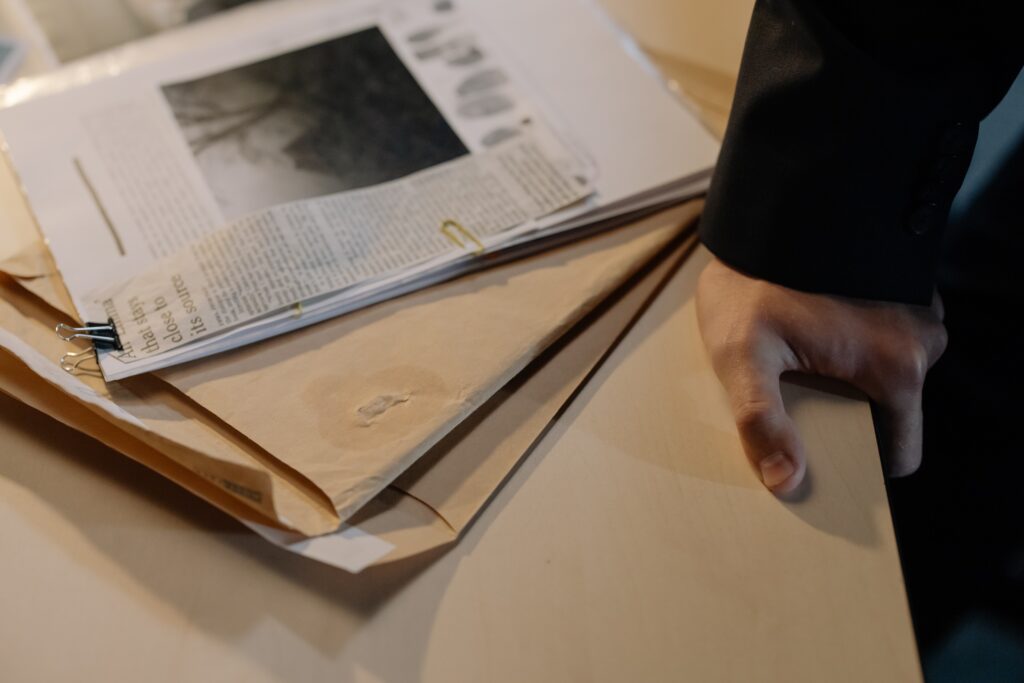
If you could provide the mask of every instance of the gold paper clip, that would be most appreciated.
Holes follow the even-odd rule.
[[[60,367],[66,372],[70,374],[77,374],[80,372],[85,372],[90,374],[94,374],[98,372],[98,368],[94,369],[82,370],[81,365],[89,360],[98,361],[94,348],[82,351],[65,353],[60,359]]]
[[[484,253],[485,247],[481,241],[470,231],[457,221],[451,219],[447,219],[441,223],[440,232],[444,235],[457,246],[474,254],[479,255]],[[473,244],[472,248],[458,236],[461,235],[467,241]]]

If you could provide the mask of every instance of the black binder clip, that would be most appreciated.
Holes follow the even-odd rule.
[[[112,318],[105,323],[98,323],[88,322],[82,327],[73,327],[64,323],[56,324],[55,331],[60,338],[66,341],[72,341],[76,339],[87,339],[91,341],[96,351],[105,350],[124,350]]]

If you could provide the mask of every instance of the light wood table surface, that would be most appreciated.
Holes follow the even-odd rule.
[[[351,576],[293,556],[265,543],[220,513],[125,458],[2,396],[0,404],[0,679],[14,681],[492,681],[918,681],[920,673],[868,406],[861,402],[787,384],[787,402],[811,450],[812,491],[798,502],[780,502],[763,489],[743,457],[727,405],[700,346],[693,305],[694,282],[708,254],[701,249],[685,264],[459,544],[449,551]],[[636,2],[637,12],[675,12],[683,3]],[[632,19],[637,27],[661,24],[645,14]]]
[[[724,400],[700,348],[692,300],[694,280],[707,253],[698,252],[680,271],[461,542],[446,554],[350,576],[280,552],[150,472],[6,399],[0,401],[0,535],[4,542],[0,591],[0,662],[12,681],[155,681],[914,681],[919,673],[895,545],[866,404],[788,386],[788,403],[810,447],[813,489],[800,503],[780,503],[761,487],[743,458]]]

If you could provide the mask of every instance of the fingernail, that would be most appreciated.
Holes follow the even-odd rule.
[[[768,488],[773,489],[788,480],[795,473],[795,467],[792,461],[782,452],[778,452],[763,459],[760,463],[760,468],[763,482]]]

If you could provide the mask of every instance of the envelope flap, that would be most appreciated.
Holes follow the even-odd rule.
[[[394,486],[430,506],[457,532],[464,530],[558,414],[624,334],[667,278],[696,243],[696,236],[662,256],[657,263],[635,278],[495,395],[486,404],[465,420],[394,482]]]
[[[80,321],[70,297],[44,243],[40,240],[31,243],[13,255],[0,261],[0,272],[9,276],[12,281],[56,310],[68,316],[71,320]]]
[[[45,244],[40,240],[30,244],[11,256],[0,261],[0,271],[20,279],[36,278],[56,274],[56,270]]]

